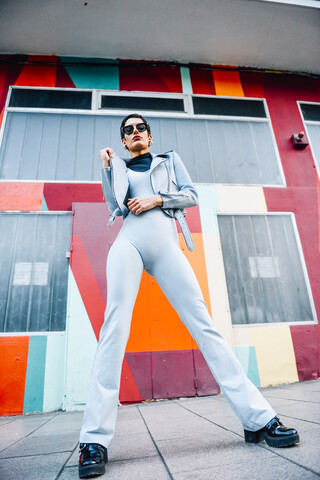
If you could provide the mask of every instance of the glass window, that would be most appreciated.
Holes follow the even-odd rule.
[[[320,104],[309,104],[301,103],[300,105],[305,120],[314,121],[319,121],[320,123]]]
[[[136,110],[137,112],[145,110],[156,111],[166,111],[183,112],[185,111],[183,99],[176,98],[154,97],[131,96],[113,95],[102,95],[101,100],[101,108],[108,109],[121,109]]]
[[[52,108],[75,109],[82,109],[91,110],[91,104],[92,92],[88,91],[71,90],[41,89],[37,89],[13,88],[11,93],[9,107],[42,108]]]
[[[263,101],[262,100],[232,99],[204,97],[193,97],[194,114],[219,115],[253,117],[266,118],[266,114]]]
[[[291,215],[218,215],[218,220],[232,321],[233,325],[287,322],[296,322],[313,321],[313,315],[297,242],[294,231]]]
[[[302,112],[306,127],[307,133],[317,169],[318,175],[320,179],[320,104],[312,104],[300,103],[301,110]]]
[[[0,279],[0,332],[36,332],[59,331],[65,331],[67,296],[68,270],[68,260],[65,255],[70,249],[71,221],[71,214],[11,213],[0,213],[0,256],[1,260]]]

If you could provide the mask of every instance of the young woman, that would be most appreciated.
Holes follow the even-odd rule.
[[[90,381],[89,393],[80,438],[79,478],[104,474],[107,458],[107,447],[114,434],[122,363],[129,334],[132,314],[143,269],[154,277],[183,322],[197,343],[221,389],[244,426],[245,441],[256,443],[263,439],[272,447],[284,447],[300,441],[296,430],[282,425],[273,409],[258,390],[246,376],[242,367],[225,341],[216,329],[207,309],[196,277],[188,261],[179,246],[175,218],[179,222],[189,250],[193,249],[192,239],[184,218],[184,209],[198,204],[198,199],[196,190],[179,156],[173,151],[158,155],[149,152],[152,139],[150,126],[140,114],[131,114],[123,119],[120,130],[123,146],[130,152],[131,160],[120,159],[110,147],[99,151],[103,166],[102,175],[102,189],[114,221],[115,215],[123,214],[124,223],[108,255],[107,268],[108,301]]]

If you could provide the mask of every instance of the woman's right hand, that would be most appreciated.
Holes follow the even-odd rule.
[[[99,155],[102,161],[103,168],[105,167],[109,167],[110,165],[110,158],[113,158],[113,151],[110,147],[106,147],[108,148],[101,149],[99,153]]]

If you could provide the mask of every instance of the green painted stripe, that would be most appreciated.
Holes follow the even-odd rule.
[[[259,374],[258,365],[255,346],[243,346],[239,347],[235,347],[234,350],[236,356],[242,365],[248,378],[252,381],[252,383],[258,387],[260,387],[260,378]]]
[[[190,72],[189,67],[185,67],[181,66],[180,69],[181,78],[182,84],[183,93],[188,94],[192,94],[193,92],[191,80],[190,76]]]
[[[47,336],[43,335],[39,336],[29,336],[29,344],[27,368],[26,377],[23,413],[34,412],[42,412],[43,408],[44,385],[46,357]]]
[[[86,88],[120,90],[119,73],[119,62],[116,60],[109,59],[89,58],[67,57],[59,57],[64,66],[76,87],[79,88]],[[77,65],[77,63],[82,63],[80,62],[93,63],[96,65]],[[71,63],[75,65],[66,65],[66,63]]]

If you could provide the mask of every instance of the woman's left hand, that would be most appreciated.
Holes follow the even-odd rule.
[[[137,215],[144,211],[149,210],[157,206],[161,206],[163,205],[163,201],[161,195],[154,195],[150,196],[142,196],[131,199],[128,200],[127,205],[130,211]]]

